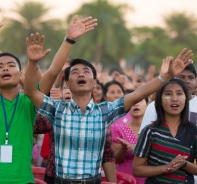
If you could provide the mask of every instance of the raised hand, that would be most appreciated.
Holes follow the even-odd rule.
[[[185,67],[192,63],[192,60],[190,60],[193,55],[192,50],[187,51],[187,50],[185,47],[179,54],[177,58],[173,61],[173,59],[171,56],[169,63],[168,73],[173,77],[176,76],[183,71]]]
[[[51,50],[52,49],[48,49],[44,51],[43,52],[43,47],[45,38],[43,34],[40,38],[39,32],[35,34],[37,35],[31,34],[29,38],[28,36],[26,39],[27,51],[27,55],[30,62],[37,62],[45,57]]]
[[[167,56],[166,58],[162,60],[162,66],[161,64],[160,74],[164,74],[165,73],[168,71],[169,64],[170,62],[173,58],[171,56]]]
[[[52,98],[54,100],[60,100],[62,97],[62,93],[61,88],[54,88],[52,87],[50,91],[50,98]]]
[[[97,19],[92,19],[92,17],[90,16],[85,18],[81,20],[78,20],[78,16],[76,15],[75,15],[69,25],[68,30],[66,36],[67,37],[73,40],[74,40],[84,34],[94,29],[95,26],[97,26]]]

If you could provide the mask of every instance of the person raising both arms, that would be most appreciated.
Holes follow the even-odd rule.
[[[43,116],[39,114],[36,119],[36,121],[34,127],[34,133],[40,134],[41,133],[47,133],[48,131],[48,135],[44,135],[49,137],[49,142],[45,142],[48,147],[49,145],[50,151],[48,157],[48,159],[46,163],[46,168],[45,172],[44,181],[48,184],[55,184],[55,175],[56,177],[55,168],[55,159],[54,138],[54,131],[52,126],[47,119]],[[116,183],[116,172],[115,165],[113,168],[114,162],[115,164],[114,152],[112,148],[112,139],[111,134],[107,133],[104,150],[102,164],[103,169],[105,173],[106,179],[108,182],[112,182]],[[66,86],[66,82],[61,78],[62,82],[61,80],[62,96],[62,101],[69,102],[72,96],[70,89]],[[65,68],[64,72],[64,76],[68,76],[67,72],[69,68]]]
[[[39,113],[43,114],[54,125],[56,164],[56,184],[73,182],[90,183],[100,184],[101,180],[100,175],[100,171],[106,134],[108,127],[112,123],[126,112],[135,104],[142,99],[156,91],[163,86],[165,81],[169,81],[173,77],[180,73],[190,62],[188,61],[192,56],[193,54],[191,50],[183,49],[175,60],[172,58],[167,72],[158,78],[142,86],[135,91],[113,102],[104,102],[100,104],[94,104],[92,97],[92,92],[96,82],[96,71],[92,64],[82,59],[74,59],[70,64],[70,69],[67,84],[72,93],[72,99],[67,103],[59,101],[58,102],[51,99],[36,89],[36,80],[34,77],[38,61],[45,57],[48,53],[47,51],[43,51],[44,36],[41,36],[41,38],[38,33],[35,35],[31,34],[30,37],[26,39],[27,48],[28,62],[25,79],[25,93],[33,102]]]

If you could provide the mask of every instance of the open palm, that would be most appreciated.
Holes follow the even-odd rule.
[[[78,16],[76,15],[75,15],[72,20],[70,24],[69,25],[68,29],[67,36],[68,37],[73,40],[79,37],[87,32],[88,32],[94,29],[94,28],[97,24],[97,19],[92,19],[92,17],[89,17],[91,16],[85,18],[81,20],[78,20]]]
[[[26,40],[27,50],[27,54],[29,61],[33,62],[37,62],[45,57],[50,51],[50,49],[48,49],[45,51],[43,51],[44,39],[44,35],[40,36],[42,37],[40,39],[39,33],[36,33],[36,35],[34,39],[34,34],[31,34],[29,38],[27,36]]]
[[[192,56],[193,55],[192,50],[187,51],[185,48],[179,53],[179,54],[177,58],[173,61],[173,59],[172,57],[169,63],[168,74],[169,72],[172,76],[176,76],[183,71],[185,67],[191,63],[191,60],[190,59]]]

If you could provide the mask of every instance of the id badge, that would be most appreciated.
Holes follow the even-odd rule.
[[[13,148],[13,146],[11,145],[1,145],[0,148],[0,162],[3,163],[12,163]]]

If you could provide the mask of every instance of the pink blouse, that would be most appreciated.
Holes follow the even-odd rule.
[[[138,139],[128,125],[129,122],[125,123],[124,121],[117,121],[111,125],[112,136],[113,142],[117,143],[121,143],[117,140],[117,137],[121,138],[130,143],[136,145]],[[117,171],[118,171],[133,175],[132,172],[132,166],[134,157],[133,152],[133,150],[129,149],[128,149],[124,159],[123,158],[122,162],[117,165]],[[145,178],[141,178],[135,177],[137,181],[137,184],[144,184]],[[123,120],[125,119],[123,118],[122,118]]]

